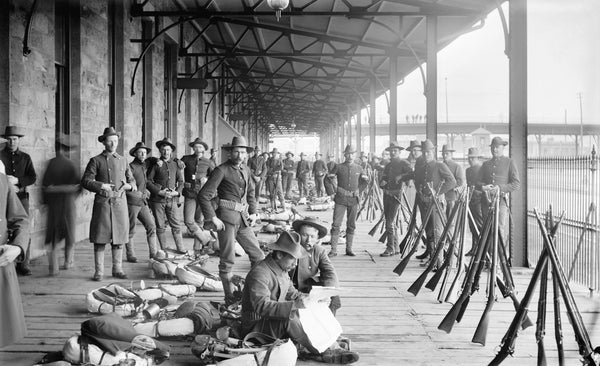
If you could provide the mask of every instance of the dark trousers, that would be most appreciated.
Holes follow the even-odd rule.
[[[157,249],[157,237],[155,221],[148,205],[138,206],[128,205],[129,225],[129,243],[132,243],[132,238],[134,237],[136,224],[136,219],[138,219],[143,225],[146,231],[147,242],[148,244],[150,257],[153,257]]]
[[[264,183],[264,178],[262,178],[257,182],[255,184],[255,197],[258,202]]]
[[[469,209],[470,211],[476,226],[474,226],[473,222],[469,219],[469,227],[472,234],[472,244],[471,248],[474,249],[476,244],[477,238],[476,232],[481,232],[483,221],[482,207],[480,199],[472,199],[469,203]],[[477,231],[474,229],[477,228]]]
[[[267,187],[269,192],[269,196],[271,201],[271,207],[276,210],[276,199],[279,199],[281,203],[282,209],[285,209],[285,202],[284,198],[282,185],[280,177],[271,177],[267,179]]]
[[[438,211],[437,207],[436,207],[432,197],[427,197],[417,196],[418,204],[421,215],[421,221],[423,221],[430,204],[434,204],[434,208],[425,229],[428,247],[431,255],[434,255],[435,246],[441,237],[444,228],[442,222],[442,215],[445,215],[444,207],[446,202],[440,202],[442,212]],[[443,257],[443,253],[440,253],[440,257]]]
[[[30,261],[30,249],[31,237],[26,244],[26,248],[23,248],[24,254],[25,252],[25,257],[22,263],[23,264],[17,263],[18,267],[20,265],[27,267],[29,265]],[[19,199],[25,210],[28,216],[29,216],[29,198],[28,194],[23,197]]]
[[[330,196],[336,193],[336,178],[326,177],[324,180],[324,185],[326,194]]]
[[[499,205],[498,225],[499,229],[499,234],[504,244],[506,249],[508,249],[509,237],[510,232],[509,229],[509,211],[505,197],[501,197]],[[489,208],[490,203],[487,200],[484,195],[481,201],[482,215],[484,220],[490,212],[492,212]]]
[[[303,197],[307,196],[308,192],[307,187],[307,177],[305,176],[299,176],[298,179],[298,184],[299,196],[300,198]]]
[[[275,338],[279,339],[290,338],[294,343],[303,345],[309,351],[314,354],[320,354],[312,345],[302,326],[297,312],[293,312],[289,319],[262,318],[250,329],[244,329],[246,334],[250,332],[258,332],[269,335]]]
[[[225,227],[224,230],[218,231],[219,247],[220,254],[219,273],[221,278],[228,277],[234,264],[235,256],[235,239],[239,243],[248,255],[252,265],[264,259],[264,253],[260,248],[258,240],[251,228],[241,223],[236,225],[224,222]]]
[[[283,173],[282,176],[282,186],[285,198],[289,198],[290,197],[290,193],[292,186],[293,178],[293,174],[291,173]]]
[[[353,235],[356,227],[356,219],[358,208],[358,204],[348,206],[336,203],[334,207],[333,218],[333,222],[331,231],[331,235],[339,235],[344,216],[344,214],[347,214],[346,231],[346,235]]]
[[[384,213],[386,229],[387,237],[387,244],[386,251],[392,253],[399,252],[399,245],[397,237],[397,233],[396,220],[400,206],[398,199],[392,196],[385,194],[383,202],[384,208]]]
[[[324,175],[320,176],[315,175],[315,185],[316,193],[317,197],[322,197],[324,194]]]

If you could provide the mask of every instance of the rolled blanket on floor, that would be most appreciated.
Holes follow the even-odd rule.
[[[175,274],[178,264],[170,260],[166,259],[155,259],[151,258],[149,261],[149,266],[157,278],[174,278]]]
[[[216,292],[223,291],[223,286],[221,280],[216,276],[206,271],[198,266],[192,265],[183,267],[177,268],[176,275],[180,282],[196,286],[197,289],[201,291],[209,291]]]
[[[169,337],[182,336],[194,334],[194,322],[188,318],[182,318],[178,319],[173,319],[157,321],[152,321],[134,324],[134,328],[136,332],[156,338],[157,337]]]
[[[161,289],[145,289],[137,292],[138,296],[147,301],[159,299],[161,298],[167,300],[168,304],[173,304],[177,303],[177,297],[166,292]]]
[[[143,305],[143,299],[135,293],[116,284],[106,286],[93,290],[86,295],[86,302],[87,310],[92,313],[108,314],[113,312],[124,317],[132,316],[138,313],[141,309]]]
[[[178,297],[190,296],[194,294],[197,290],[195,286],[190,284],[182,284],[178,285],[168,284],[160,284],[159,287],[161,290],[171,295]]]
[[[221,324],[221,319],[219,310],[217,309],[208,302],[207,301],[197,302],[194,308],[186,317],[190,319],[194,322],[194,330],[195,334],[203,334],[208,333],[217,329]]]

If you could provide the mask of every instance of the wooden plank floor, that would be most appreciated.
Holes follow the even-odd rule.
[[[337,316],[344,329],[344,334],[352,339],[352,348],[360,353],[359,365],[485,365],[491,360],[514,314],[511,300],[501,299],[494,305],[486,346],[475,345],[470,341],[485,304],[484,291],[475,295],[461,323],[455,325],[451,335],[438,330],[437,326],[449,309],[450,304],[438,304],[435,294],[424,288],[416,298],[406,290],[423,269],[414,259],[401,278],[392,272],[399,259],[378,257],[385,247],[366,234],[373,224],[359,221],[355,246],[356,258],[341,255],[333,259],[343,287],[351,289],[342,299],[342,306]],[[92,246],[87,241],[77,244],[75,269],[62,271],[58,277],[48,278],[46,257],[34,261],[32,277],[20,278],[21,288],[29,335],[19,343],[0,350],[0,365],[33,365],[46,352],[60,350],[67,338],[79,332],[81,322],[93,316],[86,311],[84,302],[85,294],[99,285],[90,280],[93,270]],[[505,365],[536,365],[535,327],[531,327],[519,334],[514,355],[505,361]],[[600,336],[598,324],[598,299],[589,297],[586,289],[573,285],[578,304],[593,341]],[[172,358],[164,365],[198,365],[197,359],[189,352],[189,340],[169,340],[165,342],[173,346]],[[568,366],[578,364],[577,345],[565,314],[563,312],[564,340]],[[546,346],[550,365],[556,363],[552,312],[548,312]],[[125,268],[132,280],[148,279],[147,264],[142,262],[135,264],[126,263]],[[522,296],[531,276],[532,270],[520,268],[513,270],[516,284]],[[135,239],[138,258],[147,258],[142,227],[138,227]],[[247,257],[237,258],[235,272],[243,276],[249,268]],[[196,299],[222,300],[222,294],[197,292]],[[530,308],[532,321],[536,320],[537,296]],[[212,258],[208,264],[209,270],[216,270],[219,258]],[[317,213],[326,221],[331,222],[332,212]],[[298,361],[298,365],[313,365],[319,363]],[[110,260],[107,252],[106,266],[110,274]],[[103,284],[114,282],[112,278],[106,277]],[[186,245],[192,247],[192,239],[186,238]],[[263,236],[260,240],[275,240]]]

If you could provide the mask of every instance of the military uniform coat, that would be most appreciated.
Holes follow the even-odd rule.
[[[325,286],[338,287],[338,279],[333,265],[328,257],[326,249],[321,245],[315,245],[308,253],[306,257],[299,259],[298,264],[291,272],[291,277],[296,286],[297,289],[302,292],[309,292],[311,288],[311,283],[320,283],[320,285]]]
[[[456,181],[456,188],[464,186],[466,182],[465,172],[462,166],[456,162],[451,160],[443,163],[448,167],[450,171],[453,175]],[[453,201],[457,199],[457,194],[455,190],[451,188],[445,195],[446,201]]]
[[[0,268],[0,348],[14,343],[18,341],[26,335],[26,327],[19,285],[14,265],[10,264]],[[15,193],[10,186],[6,175],[0,174],[0,243],[5,244],[8,240],[8,231],[11,230],[12,234],[12,240],[10,244],[19,246],[23,249],[27,247],[29,227],[28,216]]]
[[[123,181],[134,186],[135,181],[125,158],[116,153],[112,154],[105,151],[100,154],[91,158],[85,170],[82,180],[82,187],[96,194],[94,202],[89,234],[90,242],[99,244],[104,243],[123,244],[129,241],[129,221],[126,194],[122,192],[115,194],[100,190],[103,183],[114,184],[116,190],[120,188]]]
[[[329,173],[337,177],[337,182],[338,192],[334,199],[334,203],[350,206],[358,204],[359,200],[358,196],[359,184],[359,179],[361,179],[361,175],[367,174],[366,173],[359,164],[344,162],[335,166],[333,170]],[[356,196],[350,196],[339,193],[339,187],[346,191],[355,192]]]
[[[150,202],[166,203],[168,198],[158,195],[159,191],[166,189],[170,189],[178,192],[181,197],[184,186],[183,170],[184,164],[180,160],[174,159],[165,160],[161,158],[156,161],[149,169],[147,177],[147,188],[151,193]]]
[[[184,171],[184,181],[183,196],[187,198],[196,198],[203,184],[202,179],[208,179],[214,167],[213,163],[209,159],[202,157],[198,158],[194,155],[187,155],[182,157],[181,161],[185,164]]]

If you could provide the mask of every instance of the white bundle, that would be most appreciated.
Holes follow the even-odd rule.
[[[155,300],[161,298],[163,298],[167,300],[169,304],[175,304],[177,301],[177,297],[166,292],[160,289],[145,289],[137,292],[138,296],[147,301]]]
[[[223,291],[223,287],[222,283],[218,277],[205,271],[197,266],[186,266],[182,268],[177,268],[176,275],[180,282],[187,284],[194,285],[198,290],[205,291],[209,291],[216,292]]]
[[[156,276],[162,277],[167,276],[175,276],[175,272],[178,266],[179,265],[169,260],[157,260],[151,258],[149,261],[149,266],[152,270]]]
[[[189,335],[194,333],[194,324],[192,320],[187,318],[180,318],[178,319],[174,319],[157,321],[153,321],[135,324],[134,326],[135,332],[152,337],[168,337]]]
[[[106,365],[108,366],[118,364],[123,360],[134,359],[136,366],[149,366],[150,364],[147,359],[139,357],[133,353],[120,351],[115,356],[109,353],[104,351],[94,344],[88,344],[88,350],[89,360],[90,364],[102,366]],[[80,345],[78,341],[79,337],[75,335],[68,339],[63,347],[63,359],[73,364],[80,364],[81,356],[81,352]]]
[[[160,284],[159,287],[160,289],[168,294],[178,297],[189,296],[194,294],[197,290],[194,285],[186,284],[175,285],[169,284]]]
[[[95,313],[105,314],[114,312],[123,317],[127,317],[135,315],[139,311],[138,307],[141,302],[135,293],[120,286],[115,284],[93,290],[86,295],[86,305],[88,312]],[[101,289],[105,289],[120,297],[118,301],[117,298],[100,292]],[[127,302],[123,302],[124,299],[131,300]],[[135,305],[137,301],[138,306]]]

